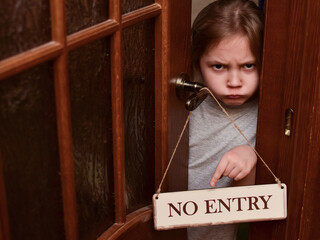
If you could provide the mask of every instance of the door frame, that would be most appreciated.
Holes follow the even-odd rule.
[[[312,239],[320,234],[320,222],[316,215],[319,210],[317,202],[320,196],[316,186],[316,180],[319,176],[319,133],[320,129],[319,118],[319,106],[320,84],[318,70],[320,66],[320,36],[320,22],[319,18],[320,10],[320,3],[312,0],[282,1],[268,0],[266,4],[266,12],[263,68],[262,72],[260,98],[257,139],[257,149],[274,171],[277,177],[288,186],[288,216],[286,220],[270,222],[251,223],[250,239]],[[271,183],[275,181],[262,164],[258,162],[257,169],[257,184]],[[284,134],[287,109],[293,109],[293,114],[290,137]]]

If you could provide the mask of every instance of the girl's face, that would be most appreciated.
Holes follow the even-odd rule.
[[[200,68],[202,76],[207,86],[218,99],[227,105],[241,105],[251,98],[257,92],[259,81],[259,75],[256,66],[256,60],[250,49],[249,42],[246,36],[239,34],[237,34],[223,39],[217,46],[210,48],[200,57]]]

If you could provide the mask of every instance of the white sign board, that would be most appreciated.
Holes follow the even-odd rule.
[[[154,216],[154,225],[155,229],[159,230],[197,226],[223,224],[239,222],[246,222],[270,220],[278,220],[287,218],[287,191],[285,183],[281,187],[277,184],[269,184],[267,185],[258,185],[235,187],[211,189],[189,191],[173,192],[154,194],[153,198]]]

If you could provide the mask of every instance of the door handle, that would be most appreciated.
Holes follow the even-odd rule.
[[[175,86],[176,90],[176,96],[180,99],[184,99],[189,91],[194,93],[190,96],[189,96],[186,102],[185,106],[188,111],[192,111],[198,107],[205,99],[209,94],[207,91],[199,91],[205,86],[201,83],[195,82],[190,81],[188,74],[181,72],[176,80]]]
[[[199,92],[192,94],[187,100],[185,105],[187,110],[190,111],[192,111],[196,109],[206,98],[209,94],[209,92],[205,91],[199,91]]]
[[[176,80],[175,84],[176,96],[180,99],[186,98],[187,92],[191,92],[195,93],[199,91],[200,89],[204,87],[204,85],[200,83],[190,81],[190,79],[187,73],[182,73],[184,72],[180,73]]]

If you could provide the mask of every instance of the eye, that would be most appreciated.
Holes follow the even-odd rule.
[[[214,70],[222,70],[226,67],[224,65],[220,64],[214,64],[213,67]]]
[[[243,65],[244,69],[249,70],[250,70],[254,69],[255,65],[256,64],[245,64]]]

